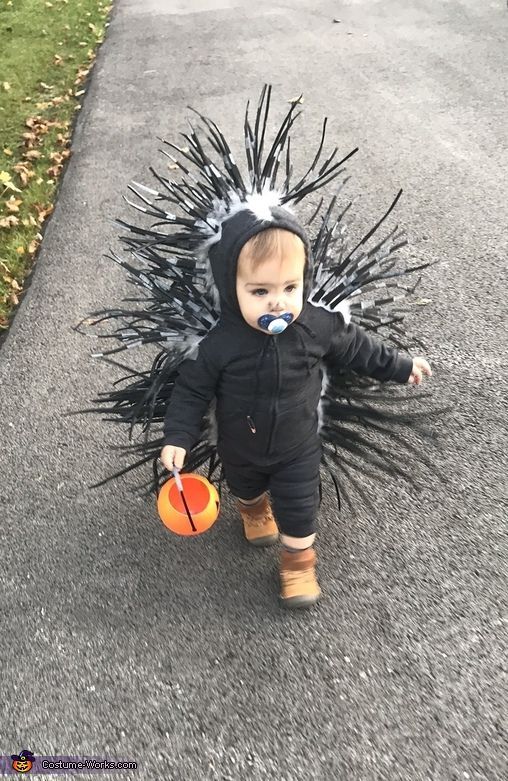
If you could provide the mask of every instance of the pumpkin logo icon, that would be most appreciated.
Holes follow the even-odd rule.
[[[27,750],[23,750],[19,755],[11,755],[12,763],[12,768],[16,771],[20,773],[26,773],[30,771],[32,767],[35,758],[32,752]]]

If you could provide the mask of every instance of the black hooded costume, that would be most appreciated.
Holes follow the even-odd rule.
[[[321,460],[321,441],[318,434],[319,410],[323,381],[323,363],[331,376],[348,369],[381,381],[407,382],[412,370],[412,359],[370,337],[361,327],[345,323],[343,314],[328,311],[308,303],[313,277],[313,260],[309,241],[303,229],[289,212],[282,208],[272,208],[272,221],[259,219],[249,210],[244,210],[223,222],[221,239],[209,251],[212,272],[220,297],[220,317],[214,328],[201,341],[196,355],[182,363],[165,416],[164,443],[183,448],[189,453],[200,437],[201,425],[212,400],[216,397],[217,448],[230,490],[242,499],[251,499],[270,489],[275,514],[282,533],[302,538],[313,532],[319,493],[319,464]],[[251,327],[242,317],[236,294],[237,261],[243,245],[258,232],[274,227],[286,229],[298,235],[305,244],[304,306],[300,315],[280,334],[264,333]]]
[[[130,204],[153,219],[149,228],[116,220],[129,234],[121,237],[129,252],[127,261],[114,253],[110,257],[125,269],[142,296],[125,306],[94,313],[98,323],[113,318],[122,324],[116,332],[98,337],[119,340],[121,346],[95,355],[120,367],[126,376],[98,398],[94,410],[128,425],[131,439],[139,427],[143,438],[124,447],[138,459],[99,485],[152,461],[154,477],[148,488],[156,492],[168,473],[159,474],[158,457],[164,444],[179,446],[188,451],[183,471],[195,471],[206,463],[211,481],[219,469],[219,493],[224,476],[234,495],[249,500],[269,487],[280,529],[294,536],[306,536],[314,527],[322,467],[333,480],[339,504],[342,497],[352,509],[351,489],[372,507],[363,477],[386,480],[387,474],[415,482],[416,469],[408,469],[408,461],[434,469],[418,441],[434,435],[427,425],[429,414],[410,413],[392,385],[378,385],[387,381],[408,382],[413,361],[396,348],[409,349],[410,340],[402,325],[405,304],[416,288],[404,286],[406,276],[426,266],[400,267],[397,252],[406,242],[397,225],[369,248],[370,241],[393,210],[401,193],[377,223],[359,240],[350,240],[345,216],[351,204],[338,208],[339,186],[326,204],[322,197],[304,227],[291,208],[345,172],[343,165],[357,150],[337,161],[337,148],[322,162],[326,120],[318,149],[306,173],[294,182],[289,140],[299,101],[293,103],[264,156],[271,88],[263,88],[253,127],[246,112],[244,128],[248,181],[243,178],[224,136],[213,121],[198,114],[205,139],[193,128],[185,135],[186,148],[165,141],[171,166],[182,175],[178,181],[155,173],[158,191],[137,184],[130,188],[141,202]],[[303,308],[299,317],[277,335],[252,328],[242,317],[236,294],[236,274],[239,252],[249,238],[271,227],[287,229],[302,238],[306,251]],[[110,359],[113,353],[144,345],[160,349],[145,371]],[[370,335],[381,335],[390,348]],[[412,403],[425,396],[410,394]],[[283,182],[276,181],[283,168]]]

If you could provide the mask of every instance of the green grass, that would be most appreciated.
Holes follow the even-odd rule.
[[[59,179],[70,150],[72,126],[96,50],[103,38],[111,6],[107,0],[0,0],[0,330],[5,330],[21,297],[24,282],[33,265],[46,220],[51,212]]]

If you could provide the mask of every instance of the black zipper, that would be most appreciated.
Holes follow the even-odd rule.
[[[272,418],[272,423],[271,427],[266,455],[269,455],[271,449],[276,421],[278,413],[278,400],[280,389],[280,362],[278,349],[277,345],[275,341],[276,337],[273,337],[274,341],[273,343],[275,352],[276,360],[277,382],[274,404]]]

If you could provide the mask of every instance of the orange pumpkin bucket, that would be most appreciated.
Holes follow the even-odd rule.
[[[157,500],[157,507],[159,516],[166,527],[178,535],[187,536],[195,536],[204,532],[211,528],[220,513],[220,502],[218,493],[214,485],[202,476],[194,473],[181,474],[175,471],[175,476],[164,483],[160,490]]]

